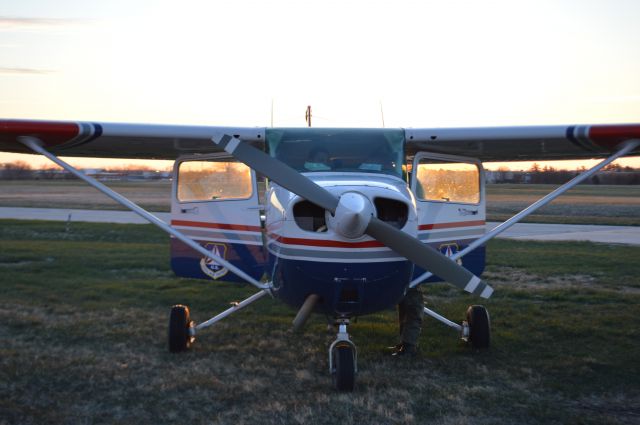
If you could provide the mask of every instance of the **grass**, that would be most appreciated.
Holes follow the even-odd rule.
[[[175,356],[167,352],[166,329],[169,307],[176,302],[190,305],[195,320],[202,321],[255,291],[247,286],[175,278],[169,269],[167,238],[149,225],[74,224],[67,230],[64,223],[7,221],[0,223],[0,423],[217,423],[228,424],[349,423],[386,424],[405,423],[474,424],[549,423],[624,424],[640,421],[640,329],[636,326],[640,296],[640,248],[582,243],[541,243],[501,240],[490,243],[485,277],[498,289],[486,304],[491,313],[493,328],[492,348],[486,353],[473,353],[457,339],[454,331],[426,318],[419,357],[409,361],[392,360],[384,348],[396,342],[395,312],[391,310],[361,318],[349,328],[359,350],[359,371],[356,390],[348,395],[334,392],[327,369],[327,347],[336,334],[328,332],[323,317],[314,317],[301,336],[290,332],[294,312],[272,299],[262,300],[202,333],[192,351]],[[461,320],[468,304],[479,301],[445,285],[435,285],[426,289],[428,305],[453,320]]]

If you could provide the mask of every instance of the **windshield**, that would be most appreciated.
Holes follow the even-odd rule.
[[[357,172],[389,174],[402,177],[402,168],[404,156],[404,131],[397,129],[338,129],[316,128],[301,128],[296,129],[267,129],[266,134],[269,154],[300,172]]]

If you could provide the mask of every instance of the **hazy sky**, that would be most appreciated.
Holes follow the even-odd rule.
[[[274,126],[303,126],[305,106],[312,105],[315,126],[382,126],[382,108],[386,127],[433,127],[640,122],[640,0],[432,1],[299,1],[160,1],[0,0],[0,118],[18,118],[254,126],[270,126],[272,107]],[[0,163],[16,157],[1,155]],[[638,158],[630,164],[640,166]]]

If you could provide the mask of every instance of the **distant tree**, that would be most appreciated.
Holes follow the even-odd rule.
[[[141,164],[136,165],[134,164],[124,164],[126,165],[107,167],[104,171],[111,172],[134,171],[154,171],[154,169],[149,166]]]
[[[12,163],[6,163],[2,164],[2,175],[5,179],[12,180],[23,179],[27,179],[32,177],[32,171],[31,167],[27,162],[23,161],[16,161]]]
[[[501,166],[497,169],[496,174],[496,182],[499,183],[504,183],[507,177],[507,173],[511,170],[507,167],[505,166]]]

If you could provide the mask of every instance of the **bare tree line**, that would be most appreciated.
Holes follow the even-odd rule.
[[[552,166],[544,166],[534,163],[529,170],[521,171],[514,171],[510,170],[506,167],[501,167],[496,171],[491,171],[487,172],[488,181],[492,183],[514,183],[547,184],[561,184],[566,182],[577,175],[587,170],[586,166],[582,166],[575,170],[556,169]],[[608,165],[601,171],[582,184],[625,185],[636,185],[640,184],[640,169],[613,163]]]
[[[487,171],[487,180],[491,183],[515,183],[548,184],[562,184],[587,169],[583,166],[575,170],[557,169],[550,165],[541,166],[535,162],[528,171],[513,171],[506,167],[501,167],[494,171]],[[25,161],[16,161],[14,162],[0,164],[0,179],[5,180],[56,179],[73,179],[72,175],[54,164],[40,169],[35,169]],[[611,163],[584,184],[623,185],[640,185],[640,169]],[[148,166],[142,165],[124,165],[116,167],[108,167],[101,171],[108,173],[120,173],[124,175],[130,175],[146,173],[156,170]],[[171,171],[170,167],[160,171]]]
[[[7,180],[21,180],[74,179],[73,175],[54,164],[37,169],[33,168],[30,164],[24,161],[13,161],[15,162],[4,163],[0,164],[0,179]],[[146,174],[157,171],[170,172],[171,168],[165,168],[158,170],[146,165],[124,165],[115,167],[107,167],[103,169],[96,170],[101,173],[107,173],[124,175]],[[84,170],[95,170],[92,168],[84,168]]]

